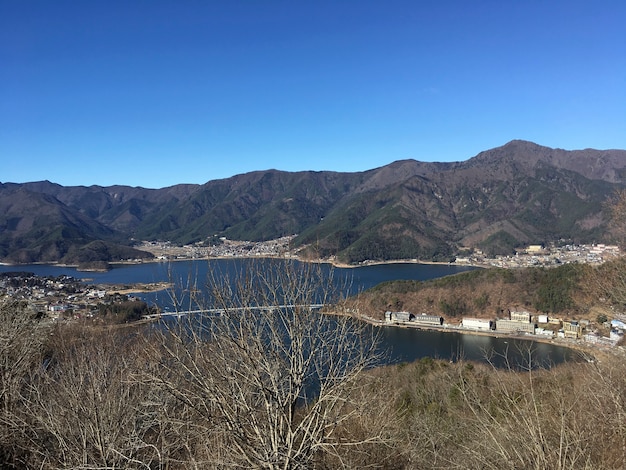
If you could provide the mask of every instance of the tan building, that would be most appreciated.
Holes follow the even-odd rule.
[[[576,338],[582,338],[583,329],[578,321],[563,321],[563,329],[565,337]]]
[[[506,333],[517,332],[521,332],[535,334],[535,326],[533,323],[527,322],[518,321],[506,319],[497,319],[496,322],[496,331]]]
[[[517,332],[524,333],[528,333],[535,334],[535,324],[528,322],[529,323],[519,321],[502,319],[503,320],[496,320],[496,331],[504,333],[513,333]]]
[[[531,320],[531,316],[530,312],[524,311],[510,311],[510,320],[514,321],[523,322],[529,323]]]

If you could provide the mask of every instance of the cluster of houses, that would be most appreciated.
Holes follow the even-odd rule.
[[[394,312],[388,311],[385,314],[385,321],[392,323],[407,323],[419,325],[439,326],[443,326],[444,320],[442,316],[431,315],[423,313],[418,315],[405,311]]]
[[[509,313],[509,318],[490,320],[471,318],[463,318],[461,322],[461,327],[474,330],[493,330],[503,333],[530,334],[550,337],[554,337],[555,333],[554,327],[549,328],[548,325],[557,325],[561,327],[556,332],[556,336],[563,338],[579,339],[583,336],[584,328],[588,325],[588,321],[563,321],[559,319],[552,319],[545,315],[533,315],[529,312],[524,310],[518,311],[512,309]]]
[[[586,342],[590,343],[606,345],[612,346],[619,343],[624,339],[626,330],[626,321],[619,319],[615,319],[610,322],[610,332],[608,338],[604,336],[600,335],[595,332],[591,332],[584,335],[583,338]]]
[[[290,235],[267,241],[246,241],[230,240],[225,237],[221,237],[217,240],[211,238],[209,246],[204,246],[206,242],[202,242],[191,245],[177,246],[168,241],[167,242],[145,241],[141,244],[140,249],[151,252],[157,260],[162,261],[177,259],[194,259],[210,257],[224,257],[228,258],[235,257],[291,257],[295,254],[290,251],[290,243],[296,235]]]
[[[581,339],[587,342],[599,344],[614,345],[622,340],[626,331],[626,321],[616,320],[611,321],[610,337],[600,335],[596,332],[585,332],[590,322],[586,320],[563,320],[556,318],[550,318],[544,314],[534,315],[524,310],[510,310],[508,318],[500,318],[495,320],[464,317],[461,321],[459,326],[445,325],[443,317],[426,314],[416,315],[406,311],[395,312],[389,311],[385,312],[385,322],[390,323],[419,326],[431,326],[489,332],[495,332],[507,334],[526,334],[552,338],[556,337],[573,339],[577,340]]]
[[[98,310],[98,304],[124,300],[127,296],[108,295],[105,286],[91,285],[68,275],[52,276],[40,276],[30,272],[7,272],[0,274],[0,299],[5,296],[18,300],[26,300],[40,313],[46,312],[49,319],[72,318],[90,316]]]
[[[618,246],[601,244],[583,245],[568,244],[563,246],[552,244],[548,246],[533,245],[517,250],[515,255],[503,256],[497,256],[493,258],[489,258],[479,250],[474,250],[470,257],[456,257],[456,264],[467,264],[486,265],[510,268],[536,266],[551,266],[572,263],[599,264],[603,262],[620,256],[620,250]]]

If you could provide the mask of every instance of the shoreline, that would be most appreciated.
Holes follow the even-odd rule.
[[[123,284],[100,284],[105,287],[110,287],[111,293],[116,294],[126,295],[142,293],[160,292],[169,289],[173,287],[173,283],[169,282],[155,282],[153,283],[145,283]],[[126,288],[120,288],[123,286],[131,286]]]
[[[447,333],[454,333],[514,340],[528,341],[552,345],[566,348],[577,352],[589,362],[609,361],[611,357],[626,357],[626,351],[620,346],[615,346],[611,347],[588,343],[581,340],[576,340],[556,338],[544,337],[533,335],[510,333],[511,334],[467,329],[447,326],[440,326],[391,322],[380,320],[364,315],[358,315],[354,318],[376,327],[388,327],[393,328],[416,329],[422,331],[427,331]],[[329,313],[337,315],[345,315],[340,313]]]
[[[515,340],[531,341],[569,348],[585,354],[590,354],[595,357],[599,354],[605,357],[620,355],[626,355],[623,349],[617,349],[617,346],[610,347],[588,343],[579,340],[575,343],[570,339],[551,338],[532,335],[499,333],[450,327],[419,324],[406,324],[394,322],[387,322],[363,315],[358,315],[354,317],[373,326],[394,327],[451,333],[456,333],[499,338],[509,338]],[[153,259],[140,261],[111,262],[112,270],[117,265],[121,266],[160,263],[167,263],[181,261],[194,261],[230,259],[265,259],[290,260],[304,263],[321,264],[329,264],[334,267],[348,269],[378,265],[393,264],[437,265],[452,266],[465,266],[477,268],[484,268],[489,267],[463,263],[459,264],[455,263],[422,261],[414,259],[375,261],[354,265],[339,263],[334,260],[322,259],[315,260],[281,256],[222,256],[195,258],[180,258],[168,260]],[[124,290],[126,294],[167,290],[172,285],[157,283],[153,285],[141,283]],[[75,268],[78,270],[78,265],[44,262],[37,262],[25,264],[15,264],[1,263],[0,266],[7,266],[16,267],[32,265],[44,265]],[[339,315],[344,315],[336,312],[328,312],[328,314]],[[122,292],[115,285],[114,291]],[[157,288],[156,284],[161,284]]]
[[[21,266],[35,265],[64,267],[73,268],[80,272],[107,272],[115,268],[115,266],[123,266],[147,264],[193,261],[228,260],[233,260],[240,259],[244,260],[265,259],[272,259],[315,264],[328,264],[334,267],[342,269],[352,269],[371,266],[382,265],[401,264],[434,265],[461,267],[484,268],[490,267],[487,265],[471,264],[465,263],[461,264],[453,262],[443,262],[401,259],[395,260],[374,261],[355,264],[342,263],[334,260],[322,259],[308,259],[296,257],[287,257],[278,255],[274,256],[266,255],[268,256],[214,256],[198,258],[179,258],[163,260],[161,259],[150,259],[138,261],[109,261],[110,269],[94,268],[82,268],[77,264],[70,264],[55,262],[6,263],[0,263],[0,266],[13,267],[17,269]]]
[[[331,311],[321,313],[325,315],[351,317],[357,320],[375,327],[413,329],[428,332],[455,333],[466,335],[483,336],[501,339],[528,341],[566,348],[576,352],[587,362],[607,362],[616,357],[626,358],[626,353],[623,348],[618,346],[610,347],[594,345],[580,341],[564,340],[557,338],[551,338],[521,334],[508,334],[441,326],[441,327],[419,324],[412,325],[375,319],[364,315],[354,315]],[[161,319],[160,315],[150,318],[146,318],[129,323],[116,325],[116,328],[126,328],[139,326],[152,323]]]

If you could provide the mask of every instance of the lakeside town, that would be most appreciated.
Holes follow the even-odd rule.
[[[614,353],[626,355],[623,345],[626,331],[626,315],[615,313],[614,318],[607,318],[601,326],[586,319],[568,320],[545,314],[534,314],[526,310],[511,309],[505,317],[492,319],[463,317],[460,321],[448,322],[441,316],[424,313],[418,314],[406,311],[386,311],[382,320],[359,316],[365,321],[377,326],[425,329],[471,334],[503,336],[536,341],[546,341],[570,347],[598,350],[610,350]],[[103,314],[114,305],[124,305],[128,313],[117,322],[126,323],[148,318],[152,320],[159,318],[159,313],[131,294],[166,289],[170,286],[166,283],[143,284],[131,286],[91,285],[67,275],[55,276],[40,276],[24,272],[0,273],[0,296],[28,302],[46,319],[53,321],[89,320],[97,324],[107,322]]]
[[[467,249],[468,255],[458,256],[447,264],[452,264],[485,267],[517,268],[543,266],[547,267],[573,263],[599,264],[620,257],[620,250],[617,245],[597,244],[552,244],[546,245],[532,245],[516,250],[515,254],[490,257],[478,249]],[[242,241],[230,240],[222,237],[219,244],[207,246],[200,244],[177,246],[168,241],[143,241],[137,248],[152,253],[158,261],[189,260],[207,258],[245,258],[264,257],[299,258],[299,249],[290,248],[295,235],[291,235],[268,241]],[[406,262],[425,263],[417,258],[408,260],[395,260],[390,262]],[[336,263],[336,258],[331,258],[319,260],[325,262]],[[378,261],[363,261],[360,265],[380,263]]]
[[[91,319],[102,320],[103,313],[111,310],[111,306],[117,305],[117,311],[126,310],[136,315],[120,319],[136,320],[156,309],[148,306],[137,297],[131,294],[149,292],[168,288],[169,284],[164,282],[143,284],[125,285],[92,285],[68,275],[52,276],[39,276],[32,273],[16,271],[12,272],[0,273],[0,298],[9,298],[14,301],[24,301],[29,303],[41,316],[54,321],[66,321],[84,319]]]
[[[512,308],[504,318],[463,318],[455,323],[445,322],[443,317],[424,313],[418,314],[411,312],[385,312],[385,320],[364,319],[378,325],[424,328],[475,334],[509,335],[526,339],[555,341],[568,344],[582,344],[624,351],[622,346],[626,329],[626,315],[615,313],[613,318],[605,318],[601,324],[584,319],[574,320],[555,317]],[[104,310],[102,306],[140,301],[131,294],[166,289],[170,286],[164,283],[119,286],[107,285],[90,285],[69,276],[41,277],[28,273],[13,272],[0,275],[0,296],[30,302],[32,306],[51,320],[68,320],[98,317]],[[531,245],[511,256],[504,256],[490,259],[477,250],[470,256],[456,259],[455,264],[488,267],[517,268],[539,266],[550,267],[571,263],[599,264],[618,257],[620,253],[618,246],[599,244],[551,246]],[[168,242],[143,242],[141,248],[152,252],[159,261],[211,258],[236,258],[269,257],[297,258],[297,253],[288,248],[293,237],[285,237],[265,242],[231,241],[223,238],[219,245],[210,247],[190,246],[174,246]],[[155,312],[144,306],[143,310],[132,319],[156,318]]]
[[[569,320],[545,314],[534,314],[528,311],[511,309],[505,318],[486,319],[482,318],[463,317],[458,323],[447,323],[443,317],[426,313],[416,314],[406,311],[385,311],[385,321],[379,321],[368,319],[372,324],[423,329],[435,329],[439,331],[510,336],[520,339],[555,342],[567,346],[588,346],[595,349],[611,349],[619,354],[626,355],[626,350],[623,345],[626,331],[626,315],[616,313],[613,319],[606,318],[601,325],[595,325],[587,319]],[[608,337],[604,334],[608,330]]]

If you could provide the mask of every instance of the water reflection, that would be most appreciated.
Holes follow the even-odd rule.
[[[460,359],[492,363],[496,367],[510,367],[517,370],[537,367],[547,368],[568,361],[579,361],[583,359],[577,351],[567,348],[551,344],[519,339],[437,331],[427,331],[414,329],[393,327],[381,327],[381,342],[389,350],[388,363],[411,362],[426,357],[430,357],[450,361],[456,361]]]

